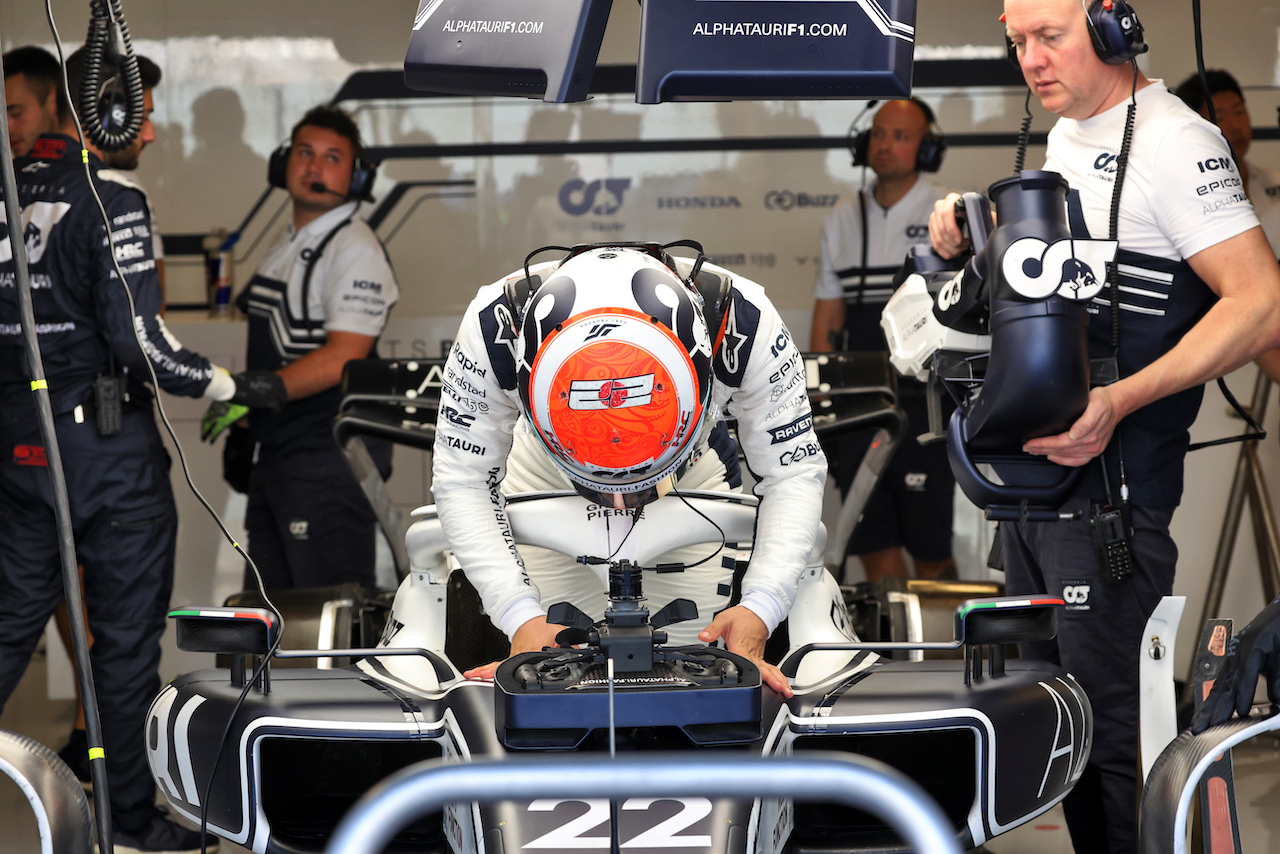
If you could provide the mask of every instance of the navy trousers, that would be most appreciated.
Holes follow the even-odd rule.
[[[169,476],[169,461],[150,411],[126,410],[121,433],[104,439],[91,422],[77,424],[69,414],[56,417],[56,429],[66,476],[78,562],[83,566],[87,618],[94,638],[91,661],[102,722],[112,813],[122,825],[137,824],[128,819],[151,807],[155,790],[146,762],[144,731],[145,713],[159,690],[160,638],[164,630],[173,580],[177,523]],[[0,423],[0,622],[0,710],[22,677],[48,619],[64,595],[55,519],[43,445],[33,411],[9,411]]]
[[[1020,645],[1020,655],[1061,665],[1076,678],[1090,699],[1094,718],[1094,737],[1089,761],[1081,780],[1063,804],[1075,851],[1093,854],[1126,854],[1135,850],[1138,794],[1139,693],[1138,670],[1146,622],[1162,597],[1172,592],[1178,550],[1168,531],[1173,508],[1133,508],[1134,534],[1129,543],[1135,572],[1127,579],[1116,583],[1102,582],[1088,523],[1089,501],[1072,498],[1062,510],[1083,512],[1080,521],[1040,523],[1000,523],[1000,534],[1008,595],[1043,593],[1063,597],[1068,603],[1058,622],[1058,634],[1054,640]]]

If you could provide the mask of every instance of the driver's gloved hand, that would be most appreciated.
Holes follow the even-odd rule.
[[[1244,629],[1233,637],[1229,645],[1227,654],[1210,694],[1193,719],[1190,728],[1192,732],[1199,733],[1210,727],[1227,721],[1234,710],[1241,717],[1247,716],[1252,706],[1259,676],[1265,676],[1267,683],[1267,697],[1272,704],[1280,705],[1280,596],[1252,620]]]
[[[283,409],[287,401],[287,394],[283,379],[277,372],[262,370],[249,370],[231,375],[235,385],[235,391],[229,402],[247,407],[251,409],[264,408],[279,412]]]

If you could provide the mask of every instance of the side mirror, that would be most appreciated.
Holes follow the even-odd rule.
[[[275,613],[265,608],[196,607],[184,607],[171,610],[167,616],[176,622],[178,647],[185,651],[264,656],[269,652],[280,630],[280,622]]]
[[[994,678],[1004,674],[1004,644],[1048,640],[1056,635],[1056,615],[1059,608],[1065,607],[1065,599],[1047,596],[1031,598],[1014,596],[965,600],[955,610],[955,643],[964,647],[965,671],[965,685],[982,679],[982,666],[985,648],[989,661],[988,673]]]
[[[955,642],[971,646],[1048,640],[1056,635],[1056,611],[1066,605],[1062,598],[1042,596],[1031,598],[1020,596],[1006,596],[966,600],[955,608]]]

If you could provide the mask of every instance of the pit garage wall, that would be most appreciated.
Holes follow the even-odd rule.
[[[853,199],[862,176],[842,148],[797,151],[475,156],[387,161],[375,192],[384,197],[397,182],[474,182],[473,188],[416,188],[381,228],[404,292],[382,350],[384,355],[437,355],[476,287],[518,266],[527,252],[541,245],[613,239],[699,239],[715,259],[765,284],[802,344],[807,339],[820,224],[833,204]],[[230,1],[203,4],[124,0],[136,48],[161,64],[166,78],[156,94],[157,142],[145,153],[138,176],[151,193],[164,234],[236,229],[263,190],[266,158],[307,106],[329,100],[353,71],[400,66],[416,4],[411,0],[371,0],[358,4],[316,4],[314,0]],[[460,146],[515,143],[799,136],[842,137],[862,104],[843,102],[757,102],[637,106],[628,95],[605,95],[581,105],[559,106],[519,100],[431,99],[413,103],[349,102],[370,145]],[[1250,160],[1280,167],[1274,130],[1280,7],[1233,0],[1206,9],[1205,49],[1210,67],[1228,64],[1247,87],[1255,125],[1272,139],[1255,143]],[[1231,446],[1197,452],[1187,464],[1190,492],[1174,523],[1181,554],[1178,591],[1189,596],[1188,621],[1196,620],[1237,451]],[[919,57],[990,57],[1000,52],[999,2],[918,0]],[[1014,88],[955,89],[938,86],[918,90],[951,136],[1016,132],[1024,93]],[[1190,15],[1185,0],[1141,0],[1138,6],[1155,52],[1142,60],[1146,72],[1175,84],[1194,69]],[[219,538],[181,484],[182,520],[178,601],[208,601]],[[1005,146],[954,146],[934,181],[953,189],[981,189],[1012,170],[1014,152]],[[172,312],[169,323],[183,340],[234,367],[241,359],[243,324],[206,321],[200,312]],[[175,400],[171,407],[198,482],[218,509],[229,507],[215,452],[196,441],[200,404]],[[1262,600],[1246,520],[1227,590],[1223,615],[1247,619]],[[41,4],[0,0],[2,47],[51,43]],[[239,286],[283,225],[283,194],[276,193],[246,230],[237,252]],[[634,63],[640,18],[635,4],[615,3],[600,63]],[[202,268],[191,259],[170,258],[170,301],[180,304],[203,300]],[[1193,438],[1211,438],[1239,429],[1212,387]],[[54,0],[53,11],[69,49],[82,42],[88,3]],[[416,459],[399,467],[397,494],[406,504],[419,500],[426,480]],[[1273,438],[1261,449],[1267,472],[1280,472],[1280,453]],[[1246,367],[1231,382],[1238,397],[1249,398],[1254,371]],[[980,542],[962,542],[971,575],[980,571]],[[165,663],[170,675],[196,663],[171,653]],[[1035,130],[1046,131],[1051,120],[1034,104]],[[1185,661],[1190,632],[1184,632],[1179,661]],[[1033,147],[1027,164],[1037,165],[1041,150]],[[239,571],[224,558],[224,575]]]

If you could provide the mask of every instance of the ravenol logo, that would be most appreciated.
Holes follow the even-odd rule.
[[[806,415],[790,423],[769,431],[771,438],[771,444],[777,444],[782,443],[811,430],[812,426],[812,415]]]
[[[651,400],[655,378],[653,374],[635,377],[612,379],[602,382],[591,380],[573,381],[570,386],[568,405],[571,410],[595,410],[628,408],[647,404]]]
[[[574,179],[566,182],[560,189],[558,196],[560,206],[567,213],[574,216],[582,216],[589,213],[602,216],[614,214],[620,209],[625,192],[630,188],[631,178],[595,179],[588,183],[580,179]]]
[[[1044,299],[1055,294],[1070,301],[1087,301],[1099,294],[1105,281],[1106,264],[1114,260],[1118,245],[1117,241],[1097,240],[1062,239],[1049,244],[1032,236],[1017,240],[1009,246],[1001,260],[1001,270],[1010,286],[1020,295],[1029,299]]]

